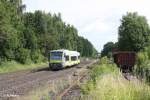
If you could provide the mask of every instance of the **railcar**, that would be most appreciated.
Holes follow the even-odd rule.
[[[80,62],[80,53],[76,51],[65,50],[63,49],[61,50],[53,50],[49,52],[49,65],[50,69],[55,70],[56,68],[56,70],[65,68],[66,67],[67,67],[79,64]]]
[[[136,58],[136,53],[135,52],[125,51],[116,51],[114,52],[113,53],[114,63],[116,63],[116,65],[120,68],[122,72],[132,72],[133,70],[134,64],[135,66]]]

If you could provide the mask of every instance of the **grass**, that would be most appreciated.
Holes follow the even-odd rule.
[[[31,94],[25,97],[26,96],[19,98],[15,99],[17,100],[21,100],[19,99],[24,100],[51,100],[50,96],[48,95],[50,88],[50,87],[45,88],[44,86],[44,88],[40,89],[42,88],[36,89],[36,91],[32,92],[34,91],[30,92]],[[42,92],[41,93],[41,91],[42,91]]]
[[[41,63],[33,64],[35,63],[27,64],[21,64],[14,61],[9,61],[11,62],[3,62],[0,66],[0,73],[5,73],[14,72],[22,70],[32,69],[46,66],[47,65],[49,64],[45,63]]]
[[[28,92],[30,93],[22,96],[18,96],[20,97],[15,98],[15,100],[51,100],[50,94],[51,96],[54,95],[55,97],[55,92],[51,91],[52,89],[53,91],[53,86],[52,88],[53,84],[52,86],[48,85],[42,87],[40,87],[30,92]]]
[[[47,83],[43,86],[37,88],[25,95],[17,97],[16,100],[59,100],[61,99],[56,96],[60,93],[71,84],[72,84],[72,80],[73,81],[70,77],[65,77],[67,78],[62,78],[58,80],[53,80]]]
[[[129,81],[123,78],[123,77],[119,71],[116,67],[112,67],[115,65],[107,64],[102,64],[93,69],[91,73],[92,77],[95,77],[96,80],[91,79],[89,82],[84,85],[81,86],[82,92],[82,99],[85,100],[120,100],[150,100],[150,87],[146,84],[137,80],[131,81]]]

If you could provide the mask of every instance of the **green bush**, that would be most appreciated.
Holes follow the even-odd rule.
[[[135,71],[136,75],[142,78],[143,78],[148,82],[150,82],[150,47],[145,47],[145,49],[137,54],[137,64],[135,68]]]
[[[106,55],[105,57],[103,57],[100,59],[100,63],[103,64],[108,64],[110,61],[107,57]]]
[[[30,50],[24,48],[20,48],[16,54],[16,57],[17,61],[23,64],[27,64],[31,63],[30,52]]]
[[[146,47],[145,48],[145,52],[147,52],[148,59],[150,60],[150,46]]]
[[[31,55],[31,59],[34,63],[38,63],[43,61],[44,57],[42,56],[40,50],[34,50],[36,51],[32,51],[30,55]]]
[[[149,60],[148,53],[146,52],[139,52],[137,55],[137,64],[139,67],[143,65],[146,65],[144,64],[148,61],[146,60]]]
[[[115,76],[119,74],[119,71],[117,67],[113,64],[100,64],[102,65],[98,65],[94,66],[90,73],[90,79],[87,83],[87,85],[83,86],[81,90],[82,90],[82,93],[87,94],[88,92],[89,91],[95,88],[97,81],[98,80],[104,76],[102,75],[105,75],[111,73]]]

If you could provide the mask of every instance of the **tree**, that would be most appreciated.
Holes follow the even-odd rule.
[[[82,56],[89,56],[87,57],[93,56],[93,55],[96,51],[92,44],[88,40],[83,38],[78,35],[78,31],[77,30],[73,25],[67,24],[61,19],[61,15],[60,13],[56,14],[45,13],[41,11],[35,11],[34,13],[28,12],[24,13],[25,5],[22,5],[22,0],[0,0],[0,52],[0,63],[4,60],[8,61],[9,60],[14,60],[16,61],[24,64],[28,62],[32,62],[36,63],[40,61],[43,61],[43,59],[47,59],[48,52],[51,50],[58,49],[63,49],[76,50],[80,51]]]
[[[0,3],[0,14],[1,12],[0,19],[1,19],[0,26],[0,39],[1,37],[0,45],[1,49],[0,50],[0,58],[3,59],[3,58],[9,60],[7,59],[12,60],[16,59],[15,58],[15,52],[18,47],[19,49],[20,43],[20,36],[22,29],[21,18],[20,13],[19,15],[17,10],[19,5],[19,3],[18,2],[22,0],[7,1],[9,0],[1,0]]]
[[[44,18],[44,14],[40,11],[35,11],[34,16],[34,23],[35,33],[36,33],[40,35],[46,33],[47,33],[47,27],[46,20]]]
[[[136,52],[144,48],[144,47],[147,43],[149,40],[148,41],[148,36],[150,31],[149,26],[147,22],[147,20],[144,16],[140,16],[136,13],[135,12],[133,13],[127,13],[127,15],[123,16],[121,22],[121,24],[118,31],[119,36],[118,43],[120,50],[129,51],[136,51]]]
[[[78,37],[77,44],[77,51],[80,52],[81,56],[90,57],[95,57],[97,53],[97,51],[93,46],[90,41],[89,41],[86,39],[82,37]]]
[[[117,46],[112,42],[107,42],[104,46],[102,51],[101,52],[101,56],[104,57],[105,56],[110,57],[111,53],[113,48]]]

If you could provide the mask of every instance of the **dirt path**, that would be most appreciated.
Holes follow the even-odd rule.
[[[52,71],[47,67],[40,69],[29,70],[17,72],[16,73],[0,74],[0,99],[5,99],[3,100],[13,97],[20,95],[23,95],[27,93],[35,88],[43,85],[46,84],[51,81],[55,79],[55,80],[61,78],[65,77],[72,74],[78,67],[81,67],[89,64],[93,62],[94,61],[82,61],[79,65],[74,67],[61,70],[57,71]]]

